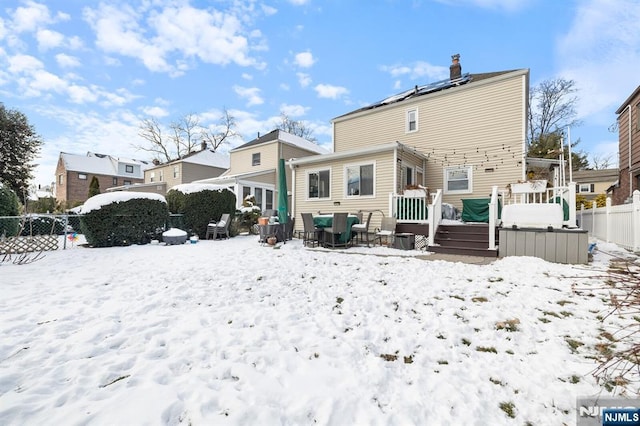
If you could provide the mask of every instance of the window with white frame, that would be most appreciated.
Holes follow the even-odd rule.
[[[592,184],[579,184],[578,187],[578,193],[590,193],[594,192],[594,185]]]
[[[118,179],[117,177],[113,177],[112,183],[115,187],[116,186],[118,185]]]
[[[457,166],[455,167],[448,167],[444,169],[444,192],[449,194],[454,193],[472,193],[472,166]]]
[[[243,194],[243,200],[250,196],[251,194],[251,187],[247,186],[243,186],[242,188]]]
[[[150,182],[154,182],[155,180],[155,172],[150,172]]]
[[[273,209],[273,191],[268,189],[266,190],[265,191],[265,204],[264,209],[266,210]]]
[[[159,182],[163,182],[164,181],[163,170],[160,170],[159,173]]]
[[[58,177],[58,184],[61,185],[64,183],[63,174],[59,174]]]
[[[179,165],[178,167],[177,165],[173,167],[173,178],[178,178],[180,173],[179,172]]]
[[[257,153],[253,153],[252,156],[252,166],[257,166],[261,164],[261,156],[259,152]]]
[[[78,179],[81,180],[87,180],[87,174],[83,173],[78,173]]]
[[[132,184],[133,183],[129,180],[124,180],[123,184],[126,186],[128,186]]]
[[[128,173],[132,173],[134,172],[134,168],[133,165],[125,165],[125,172]]]
[[[255,205],[261,207],[262,207],[263,197],[263,188],[255,188],[254,193],[255,201]]]
[[[362,196],[374,196],[374,164],[372,163],[365,164],[347,165],[345,168],[345,179],[346,185],[345,192],[347,197]]]
[[[412,109],[407,111],[406,116],[406,131],[407,133],[412,132],[414,132],[418,130],[418,113],[417,109]]]
[[[414,168],[411,166],[405,166],[404,169],[404,182],[405,186],[415,185],[414,178]]]
[[[308,199],[315,199],[330,198],[330,169],[325,170],[313,171],[308,172],[307,177]]]

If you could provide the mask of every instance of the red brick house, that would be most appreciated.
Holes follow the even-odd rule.
[[[89,152],[85,155],[80,155],[61,152],[59,158],[56,169],[55,194],[56,200],[68,208],[82,204],[88,197],[90,182],[95,175],[98,179],[101,191],[105,192],[108,188],[125,185],[131,185],[144,182],[144,170],[152,165],[148,162],[130,159],[119,158],[108,155]]]
[[[633,92],[616,111],[619,141],[619,176],[617,184],[613,187],[612,202],[613,205],[623,204],[630,200],[634,190],[640,189],[640,85]]]

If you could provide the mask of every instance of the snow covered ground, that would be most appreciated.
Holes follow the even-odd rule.
[[[591,374],[597,365],[593,359],[603,325],[596,317],[608,311],[600,275],[616,247],[600,243],[594,262],[588,265],[559,265],[528,257],[503,258],[485,266],[419,259],[414,252],[380,248],[349,248],[346,252],[304,248],[299,239],[274,248],[258,244],[256,236],[241,236],[228,240],[169,246],[155,245],[91,249],[78,246],[47,253],[43,259],[26,265],[0,264],[0,425],[49,424],[126,424],[345,425],[364,424],[423,425],[576,424],[576,397],[603,393]],[[566,339],[585,344],[573,349]]]

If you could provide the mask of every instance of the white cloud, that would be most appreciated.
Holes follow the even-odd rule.
[[[270,16],[275,15],[278,11],[277,9],[271,6],[263,4],[261,4],[260,7],[261,7],[263,12],[266,16]]]
[[[257,88],[248,88],[240,86],[234,86],[233,88],[236,94],[240,97],[248,100],[247,106],[259,105],[264,103],[264,101],[259,94],[261,89]]]
[[[252,79],[253,81],[253,76],[250,74],[246,73],[242,73],[241,77],[245,80],[251,81]]]
[[[591,0],[578,3],[577,10],[568,32],[558,41],[557,52],[561,67],[558,73],[562,77],[574,80],[579,90],[577,94],[579,99],[578,110],[579,118],[590,117],[590,121],[607,126],[615,119],[614,112],[639,84],[635,74],[640,66],[640,3],[635,0]]]
[[[250,32],[250,36],[256,39],[253,45],[249,43],[242,20],[232,14],[211,9],[199,9],[186,5],[150,10],[147,15],[127,6],[114,7],[102,4],[96,9],[85,8],[84,17],[96,32],[96,45],[107,53],[139,58],[148,69],[159,72],[167,72],[173,75],[180,75],[195,64],[191,61],[197,58],[203,62],[221,65],[233,63],[243,66],[251,66],[261,69],[267,65],[248,55],[252,49],[264,50],[260,32]]]
[[[28,55],[16,55],[8,58],[9,66],[9,71],[17,74],[25,72],[29,72],[40,69],[44,69],[44,64],[38,59],[32,56]]]
[[[344,95],[348,94],[350,92],[346,88],[342,87],[325,84],[317,84],[314,89],[317,93],[319,98],[324,98],[337,99]]]
[[[57,47],[63,45],[64,41],[64,37],[61,33],[51,30],[44,29],[36,31],[36,38],[40,49],[46,50]]]
[[[511,12],[520,11],[533,1],[531,0],[435,0],[441,3],[449,5],[464,6],[471,6],[489,9],[500,9]]]
[[[67,89],[70,100],[73,103],[79,104],[92,103],[98,101],[98,95],[87,87],[83,86],[75,85],[70,85]]]
[[[3,19],[0,16],[0,40],[4,39],[7,33],[7,29]]]
[[[312,80],[309,74],[303,73],[297,73],[296,75],[298,79],[300,86],[304,88],[305,87],[309,86],[312,82]]]
[[[157,106],[154,106],[150,107],[145,107],[141,108],[142,112],[147,116],[155,117],[160,118],[165,117],[169,115],[169,112],[164,108]]]
[[[53,22],[48,9],[45,5],[31,1],[25,2],[26,6],[21,6],[15,9],[12,14],[12,30],[18,33],[28,31],[34,31],[43,25]]]
[[[310,108],[309,107],[305,107],[301,105],[292,105],[284,104],[280,106],[280,111],[286,115],[291,118],[303,117]]]
[[[308,0],[288,0],[289,2],[290,3],[296,6],[299,6],[307,4],[310,1]]]
[[[72,68],[79,67],[81,64],[80,60],[76,57],[72,56],[62,53],[55,55],[55,58],[58,65],[62,68]]]
[[[429,82],[446,78],[449,74],[449,68],[441,66],[433,65],[423,61],[418,61],[411,65],[394,65],[382,66],[381,70],[390,74],[392,78],[397,78],[405,76],[410,78],[412,80],[420,79]]]
[[[304,52],[298,53],[295,56],[294,63],[298,66],[304,68],[308,68],[312,66],[316,61],[313,57],[312,53],[308,51]]]

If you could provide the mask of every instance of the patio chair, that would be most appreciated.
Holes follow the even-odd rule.
[[[334,213],[331,227],[324,228],[324,246],[333,248],[338,247],[347,247],[349,239],[342,237],[342,234],[347,232],[347,221],[348,213]]]
[[[303,222],[303,245],[306,246],[316,247],[319,243],[319,235],[322,230],[314,225],[313,216],[311,213],[301,213],[302,218]]]
[[[206,238],[207,240],[211,235],[214,241],[219,235],[222,238],[229,238],[229,228],[231,220],[230,218],[230,214],[226,213],[221,216],[220,221],[209,223],[207,227]]]
[[[367,218],[365,222],[362,221],[362,213],[359,213],[359,223],[352,225],[351,230],[355,235],[355,240],[356,244],[360,244],[362,241],[362,237],[364,236],[366,241],[367,247],[370,247],[369,234],[369,226],[373,212],[368,212]]]
[[[397,218],[387,217],[383,217],[381,223],[380,229],[376,232],[373,243],[375,247],[376,240],[380,245],[383,245],[383,237],[384,239],[384,245],[388,246],[393,243],[397,221]]]

